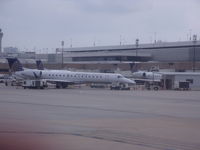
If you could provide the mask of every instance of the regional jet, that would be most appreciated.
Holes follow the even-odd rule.
[[[77,72],[65,70],[48,70],[28,69],[24,69],[18,59],[14,58],[7,58],[9,65],[10,69],[13,70],[15,75],[22,78],[35,79],[44,79],[48,82],[53,83],[55,83],[57,88],[65,88],[69,85],[71,84],[90,83],[111,83],[130,84],[135,84],[135,81],[131,80],[126,78],[120,74],[108,73],[102,73],[82,72]]]
[[[162,74],[159,72],[153,72],[141,71],[137,71],[139,72],[135,72],[132,74],[133,76],[136,80],[151,81],[155,81],[160,82],[162,78]]]

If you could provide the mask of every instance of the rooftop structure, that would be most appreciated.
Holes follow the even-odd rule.
[[[170,62],[179,61],[177,62],[186,61],[192,61],[194,56],[196,61],[200,61],[200,41],[192,42],[194,41],[187,41],[185,42],[162,42],[150,44],[139,44],[131,45],[109,46],[90,47],[70,48],[64,48],[64,60],[67,61],[75,62],[94,61],[130,61],[134,62],[138,61],[142,62],[151,61]],[[61,53],[62,49],[58,47],[57,51],[56,49],[57,53]],[[194,54],[194,50],[195,52],[195,57]]]

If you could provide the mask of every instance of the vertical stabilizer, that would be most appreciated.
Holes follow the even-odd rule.
[[[41,60],[36,60],[37,69],[40,70],[44,70],[44,68],[43,64]]]
[[[23,67],[19,60],[16,58],[7,58],[10,70],[11,70],[11,72],[23,71]]]

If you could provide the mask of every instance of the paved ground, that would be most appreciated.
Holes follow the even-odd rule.
[[[200,149],[200,91],[118,91],[86,89],[60,89],[30,90],[18,89],[11,87],[0,86],[0,149],[9,150],[13,149],[28,150],[36,149],[61,150],[108,150],[112,149],[119,150],[180,150],[195,150]]]

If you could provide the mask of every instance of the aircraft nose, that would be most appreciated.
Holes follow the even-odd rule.
[[[133,73],[132,72],[132,76],[135,78],[141,77],[139,76],[141,75],[137,72]]]
[[[125,79],[126,81],[124,82],[131,84],[135,84],[136,82],[130,79]]]

